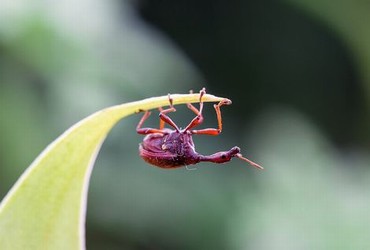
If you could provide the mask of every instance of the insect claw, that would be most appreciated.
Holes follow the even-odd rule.
[[[231,105],[232,103],[233,102],[229,99],[225,98],[226,99],[221,100],[219,104],[220,106],[223,105]]]
[[[199,98],[199,102],[202,103],[202,98],[206,93],[206,89],[204,87],[200,90],[199,94],[200,94]]]
[[[139,109],[135,111],[135,115],[136,114],[146,111],[143,109]]]

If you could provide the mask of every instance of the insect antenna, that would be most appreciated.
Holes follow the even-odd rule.
[[[244,157],[239,153],[238,152],[235,156],[238,158],[247,162],[252,166],[258,169],[263,170],[264,168],[258,164]]]

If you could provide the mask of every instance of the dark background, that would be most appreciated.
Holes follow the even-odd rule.
[[[348,144],[357,139],[363,142],[365,138],[356,138],[356,125],[364,114],[364,92],[353,64],[353,58],[336,33],[325,24],[306,15],[293,6],[277,1],[205,1],[171,1],[145,1],[140,9],[142,15],[147,22],[164,32],[168,36],[180,47],[202,73],[207,83],[211,85],[214,92],[223,93],[243,101],[235,104],[233,113],[242,110],[253,116],[265,109],[275,105],[293,106],[317,122],[322,129],[338,144]],[[241,126],[248,122],[248,116],[240,115],[238,122]]]

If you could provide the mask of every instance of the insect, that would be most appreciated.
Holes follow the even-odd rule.
[[[218,128],[208,128],[197,130],[193,129],[202,123],[204,119],[202,114],[203,108],[203,103],[202,98],[206,92],[204,87],[200,92],[199,103],[199,109],[188,102],[187,107],[197,115],[184,129],[179,128],[171,118],[166,114],[177,111],[173,105],[173,100],[169,93],[169,108],[165,109],[160,108],[159,116],[160,120],[159,129],[153,128],[142,128],[143,124],[152,112],[146,111],[136,127],[137,134],[146,135],[139,147],[140,156],[147,162],[161,168],[170,169],[195,164],[202,162],[224,163],[230,161],[232,157],[236,157],[259,169],[264,169],[260,165],[242,156],[240,152],[240,148],[236,146],[227,151],[223,151],[208,155],[203,155],[196,152],[192,137],[194,135],[210,135],[215,136],[221,133],[222,129],[222,121],[220,107],[224,105],[230,105],[232,101],[225,99],[214,105],[217,117],[218,124]],[[174,129],[164,128],[165,124],[170,126]]]

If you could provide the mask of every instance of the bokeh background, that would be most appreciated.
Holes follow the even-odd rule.
[[[194,138],[199,152],[206,154],[240,145],[243,155],[265,166],[266,171],[258,171],[235,159],[228,165],[199,164],[194,171],[180,169],[169,171],[149,166],[138,157],[137,148],[143,137],[135,134],[135,127],[141,115],[126,118],[114,128],[104,144],[93,172],[89,194],[87,221],[87,249],[370,249],[370,128],[370,6],[368,1],[292,0],[269,1],[265,0],[206,1],[136,0],[106,1],[90,0],[70,1],[66,0],[54,1],[0,0],[0,197],[4,196],[11,186],[30,163],[46,146],[71,125],[95,111],[111,105],[169,93],[186,93],[191,89],[197,91],[205,86],[209,93],[233,99],[233,106],[223,107],[224,132],[218,137],[199,136]],[[194,114],[180,105],[177,112],[170,115],[181,126],[185,126]],[[205,106],[205,121],[203,127],[215,127],[216,119],[212,105]],[[148,126],[158,126],[155,114],[148,122]]]

